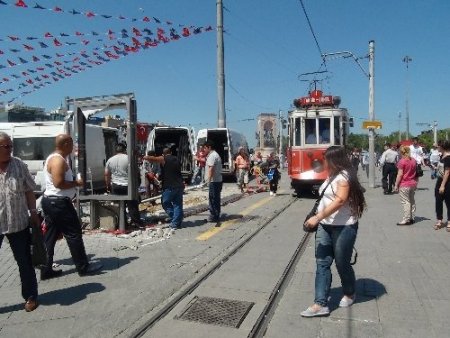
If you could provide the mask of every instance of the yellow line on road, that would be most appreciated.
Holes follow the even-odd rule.
[[[222,231],[228,227],[241,221],[241,218],[236,218],[238,219],[233,219],[228,221],[222,222],[221,221],[220,227],[213,227],[200,234],[196,239],[199,240],[203,241],[207,240],[218,233]],[[254,210],[262,206],[270,201],[274,197],[268,197],[264,198],[248,207],[238,214],[244,217],[251,213]]]

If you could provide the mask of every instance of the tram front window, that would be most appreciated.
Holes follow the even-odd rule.
[[[328,118],[324,119],[319,119],[319,142],[322,144],[328,144],[331,142],[330,133],[330,119]]]
[[[316,119],[305,119],[305,143],[308,144],[315,144],[317,143],[316,126]]]

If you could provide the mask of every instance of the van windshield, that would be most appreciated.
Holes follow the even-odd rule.
[[[23,160],[44,160],[54,151],[55,147],[55,139],[52,135],[52,137],[41,137],[19,138],[13,138],[13,154]]]

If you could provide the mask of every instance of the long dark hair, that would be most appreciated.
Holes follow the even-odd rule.
[[[359,182],[356,171],[352,165],[348,156],[344,148],[340,146],[330,146],[325,152],[325,159],[327,160],[330,179],[335,177],[344,171],[346,171],[349,184],[349,205],[352,211],[352,214],[361,217],[366,205],[364,194],[364,189]]]

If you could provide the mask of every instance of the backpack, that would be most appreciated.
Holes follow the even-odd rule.
[[[271,168],[270,170],[269,168],[269,171],[267,175],[268,180],[271,181],[275,178],[276,178],[276,170],[275,168]]]

